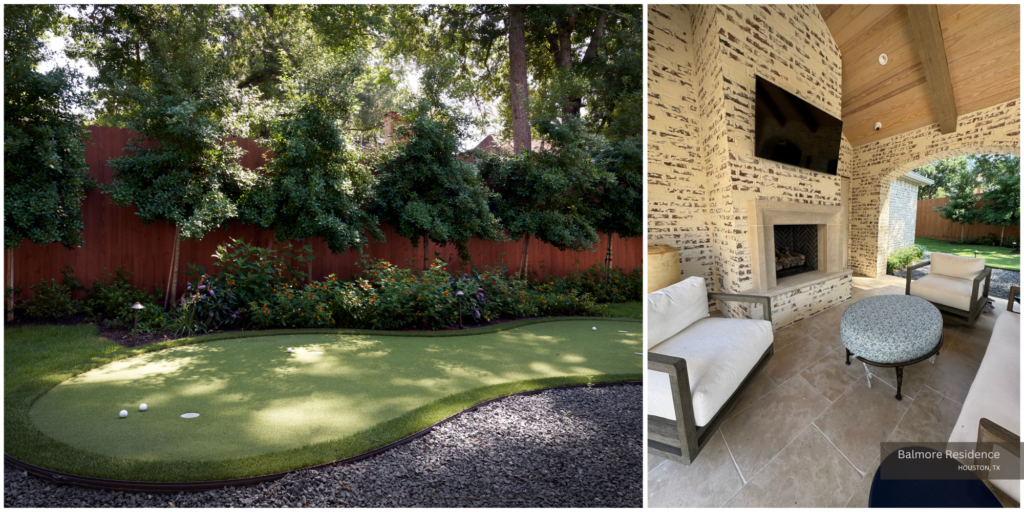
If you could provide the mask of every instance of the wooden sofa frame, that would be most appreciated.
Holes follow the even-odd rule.
[[[932,302],[933,305],[940,310],[951,314],[961,318],[961,322],[965,325],[973,327],[984,308],[988,300],[991,278],[992,267],[986,266],[973,280],[970,311],[967,311]],[[911,295],[912,272],[917,269],[923,268],[931,263],[930,259],[913,265],[907,268],[906,273],[906,288],[905,295]],[[981,281],[984,281],[984,286],[981,288]],[[982,293],[978,294],[980,289]]]
[[[974,464],[983,467],[989,466],[992,462],[985,454],[993,451],[994,446],[998,445],[1019,459],[1020,455],[1020,437],[1012,432],[986,418],[982,418],[979,422],[978,437],[976,449],[980,456],[974,459]],[[976,471],[979,477],[1005,507],[1012,508],[1019,508],[1020,504],[1013,498],[998,488],[991,484],[987,469]]]
[[[758,372],[762,370],[774,353],[774,343],[772,343],[735,391],[710,421],[706,425],[699,427],[695,423],[691,393],[685,359],[661,354],[648,353],[647,369],[669,374],[676,421],[648,414],[648,449],[663,457],[688,465],[692,463],[738,402],[741,394],[749,385]],[[730,302],[747,302],[763,305],[764,319],[771,322],[771,297],[741,294],[719,293],[708,293],[708,299]]]

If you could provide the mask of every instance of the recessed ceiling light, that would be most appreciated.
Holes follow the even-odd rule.
[[[880,54],[878,60],[880,65],[886,65],[888,61],[888,57],[885,53],[881,53],[883,54]]]

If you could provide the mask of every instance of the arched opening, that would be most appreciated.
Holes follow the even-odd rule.
[[[877,249],[878,275],[885,274],[885,262],[890,250],[891,232],[891,216],[893,211],[892,198],[890,191],[893,184],[896,180],[921,167],[931,163],[960,156],[991,155],[1020,155],[1020,148],[1009,146],[984,146],[980,147],[964,147],[933,153],[928,156],[914,159],[895,166],[881,178],[879,185],[880,203],[878,223]]]

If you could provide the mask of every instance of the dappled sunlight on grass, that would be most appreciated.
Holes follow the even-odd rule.
[[[472,397],[479,390],[502,394],[519,390],[517,383],[606,375],[641,376],[641,359],[633,354],[641,341],[637,334],[615,332],[619,329],[641,331],[638,323],[603,321],[598,331],[591,331],[592,321],[545,322],[481,335],[422,338],[409,336],[312,334],[222,340],[162,350],[114,362],[79,375],[40,397],[28,412],[33,424],[48,436],[90,453],[136,460],[195,461],[234,460],[261,454],[300,450],[346,438],[346,449],[366,449],[411,433],[399,426],[411,422],[434,422],[456,411],[434,416],[430,404],[462,404],[459,397]],[[182,419],[181,413],[199,412],[198,419]],[[116,417],[120,408],[130,411],[126,419]],[[143,401],[151,407],[144,414],[137,409]],[[364,440],[359,433],[381,430]]]

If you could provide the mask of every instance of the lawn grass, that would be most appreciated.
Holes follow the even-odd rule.
[[[927,251],[953,254],[970,257],[974,256],[974,250],[978,251],[978,257],[986,259],[986,265],[995,268],[1016,271],[1020,271],[1020,254],[1012,254],[1010,248],[981,245],[968,245],[956,244],[946,241],[924,238],[915,238],[915,243],[923,246]]]
[[[158,481],[200,480],[242,477],[284,471],[358,454],[403,437],[489,398],[526,390],[572,384],[642,379],[640,358],[633,354],[641,344],[639,323],[633,321],[585,318],[511,322],[481,329],[443,333],[385,333],[319,330],[242,333],[182,340],[129,349],[100,338],[94,326],[5,328],[5,450],[15,457],[48,468],[96,477]],[[201,412],[201,417],[190,421],[177,417],[184,412]],[[73,375],[115,361],[56,386]],[[129,410],[128,419],[120,420],[116,415],[121,408]],[[144,414],[137,410],[142,400],[151,406]]]
[[[608,317],[613,317],[624,318],[643,319],[643,307],[642,302],[636,301],[635,302],[613,303],[605,305],[605,311]]]

